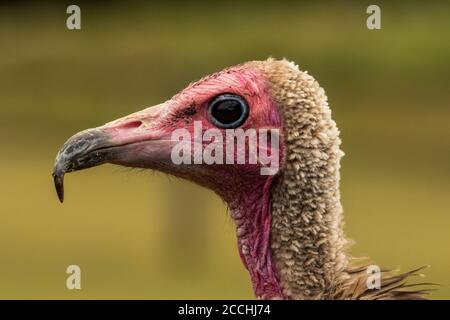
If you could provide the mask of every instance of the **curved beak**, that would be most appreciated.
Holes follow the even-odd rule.
[[[105,163],[111,158],[112,154],[108,147],[112,145],[110,136],[100,129],[88,129],[77,134],[72,137],[62,146],[57,155],[53,171],[53,175],[55,186],[59,200],[63,203],[64,197],[64,187],[63,189],[64,173],[71,172],[99,165]]]
[[[64,197],[64,174],[100,165],[106,163],[110,163],[136,167],[151,167],[152,163],[170,161],[170,152],[172,145],[169,134],[163,130],[159,129],[163,105],[152,107],[114,121],[97,128],[87,129],[74,135],[65,142],[57,154],[52,175],[59,200],[63,203]]]

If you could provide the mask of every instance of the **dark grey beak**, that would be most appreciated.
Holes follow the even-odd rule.
[[[100,129],[96,128],[83,131],[71,137],[62,147],[58,153],[56,159],[53,172],[53,177],[56,190],[59,199],[62,204],[64,198],[64,177],[65,173],[81,170],[103,164],[110,160],[111,154],[108,149],[110,145],[110,139],[108,135]]]

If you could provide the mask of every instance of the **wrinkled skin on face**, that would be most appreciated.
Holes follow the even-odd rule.
[[[152,169],[188,179],[213,190],[226,201],[236,224],[240,255],[251,275],[256,294],[264,298],[278,298],[282,296],[270,256],[269,248],[270,218],[269,206],[270,198],[270,186],[275,176],[260,175],[261,164],[174,164],[171,158],[171,151],[179,141],[172,138],[174,130],[182,128],[191,133],[192,140],[187,143],[199,142],[199,137],[194,135],[194,122],[200,122],[203,132],[212,128],[220,129],[225,136],[225,129],[217,128],[211,121],[207,108],[211,100],[221,94],[230,93],[244,97],[249,107],[249,116],[239,128],[244,129],[279,129],[282,134],[282,125],[280,113],[271,96],[270,87],[263,71],[254,64],[248,63],[221,71],[192,84],[166,102],[123,117],[96,128],[85,130],[71,137],[62,147],[57,156],[53,175],[60,200],[63,201],[63,178],[65,173],[108,163],[126,166]],[[283,139],[280,137],[280,150],[283,150]],[[225,151],[227,142],[224,138],[222,143]],[[208,143],[202,141],[203,148]]]

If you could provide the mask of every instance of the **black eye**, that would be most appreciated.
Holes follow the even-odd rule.
[[[241,97],[237,95],[231,94],[223,94],[216,97],[209,103],[208,110],[209,115],[212,123],[218,127],[227,129],[232,128],[236,128],[243,124],[248,116],[249,112],[248,106],[245,100]]]

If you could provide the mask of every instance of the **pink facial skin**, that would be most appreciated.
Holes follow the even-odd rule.
[[[203,130],[216,127],[211,123],[207,110],[208,103],[219,94],[232,93],[245,98],[250,108],[249,116],[240,128],[245,129],[276,128],[282,132],[282,123],[279,110],[272,100],[268,84],[262,71],[243,65],[228,69],[207,77],[189,86],[171,99],[161,104],[121,118],[98,128],[109,135],[112,146],[118,147],[114,159],[109,162],[127,166],[149,168],[154,169],[185,178],[212,189],[227,202],[236,225],[239,250],[243,263],[249,271],[256,296],[265,299],[284,299],[270,251],[270,229],[271,225],[270,202],[270,188],[276,176],[265,176],[260,174],[260,165],[239,164],[193,165],[174,165],[171,161],[170,152],[176,141],[171,140],[171,132],[178,128],[185,128],[193,135],[194,121],[201,121]],[[283,140],[280,136],[280,156],[283,157]],[[279,162],[282,167],[283,158]]]

